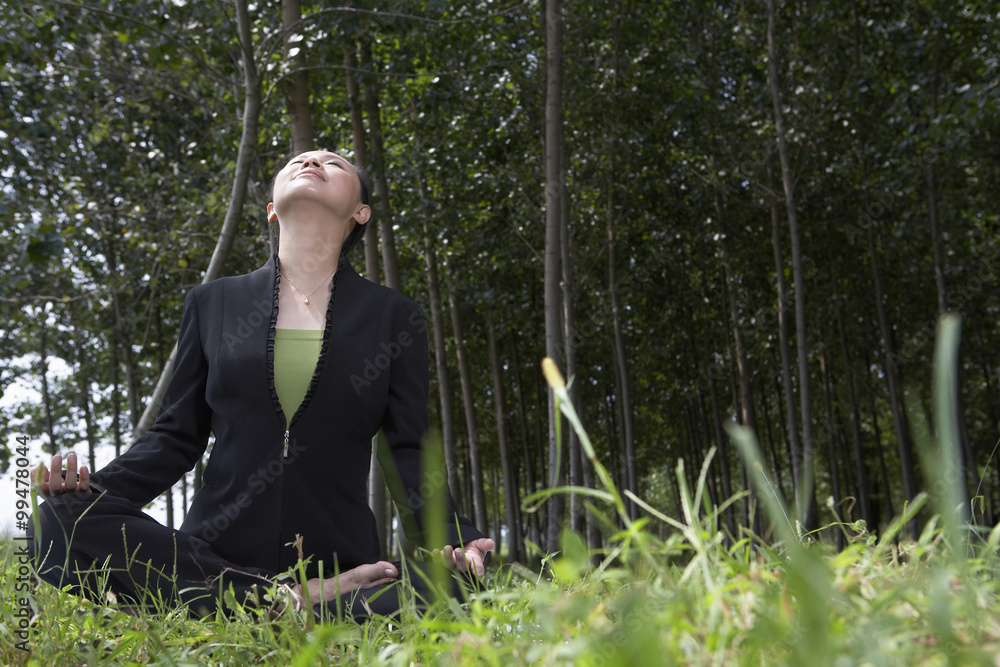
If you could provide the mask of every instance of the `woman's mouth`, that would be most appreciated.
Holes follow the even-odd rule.
[[[323,174],[317,170],[313,169],[304,169],[298,173],[295,178],[306,176],[314,177],[325,181],[325,178]]]

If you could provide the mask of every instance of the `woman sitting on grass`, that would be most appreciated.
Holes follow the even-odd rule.
[[[422,441],[428,430],[428,364],[424,316],[413,301],[357,275],[345,255],[363,234],[370,216],[369,187],[363,174],[343,157],[328,151],[309,151],[291,159],[276,176],[267,216],[280,227],[280,249],[262,268],[243,276],[225,278],[195,287],[187,294],[173,374],[156,423],[124,454],[93,475],[71,454],[35,469],[41,494],[49,500],[40,506],[34,545],[39,575],[54,586],[72,585],[74,592],[103,599],[104,588],[134,604],[180,602],[201,613],[213,612],[231,587],[238,602],[260,602],[262,591],[305,557],[308,592],[298,584],[285,589],[299,607],[304,599],[358,616],[398,611],[401,564],[381,561],[374,516],[366,503],[372,436],[381,428],[388,446],[386,472],[408,538],[422,546],[441,547],[447,563],[461,571],[483,574],[485,556],[495,545],[457,512],[440,471],[421,472]],[[204,456],[210,432],[215,438],[201,486],[179,531],[164,527],[140,510],[171,487]],[[423,517],[429,496],[441,491],[447,499],[445,516]],[[448,544],[426,544],[427,536],[442,535]],[[415,572],[410,580],[417,586],[424,578]]]

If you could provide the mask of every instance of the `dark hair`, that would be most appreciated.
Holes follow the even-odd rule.
[[[371,184],[368,175],[363,167],[349,161],[355,170],[360,184],[360,199],[363,204],[371,206]],[[349,234],[342,247],[341,252],[346,255],[351,249],[363,236],[367,228],[371,222],[370,218],[367,224],[356,224],[354,229]],[[307,151],[291,151],[284,156],[279,168],[274,172],[267,193],[267,201],[273,201],[273,189],[279,172],[294,158]],[[277,231],[275,230],[274,234],[277,239]]]
[[[350,163],[354,166],[360,185],[360,194],[361,202],[370,207],[371,203],[371,187],[369,178],[363,167]],[[367,224],[356,224],[354,229],[350,233],[344,243],[342,249],[342,253],[347,254],[356,243],[362,238],[371,222],[371,215]]]

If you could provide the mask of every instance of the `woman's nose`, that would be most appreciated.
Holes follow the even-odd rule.
[[[315,167],[317,168],[321,167],[321,163],[318,157],[314,156],[303,157],[303,163],[301,168],[311,167]]]

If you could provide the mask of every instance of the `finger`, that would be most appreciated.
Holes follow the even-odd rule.
[[[66,476],[64,481],[64,485],[67,492],[76,492],[78,483],[77,462],[77,457],[75,453],[69,453],[66,458]]]
[[[477,550],[467,550],[469,565],[469,570],[479,576],[483,575],[485,572],[485,568],[482,555]]]
[[[454,549],[449,545],[444,547],[441,551],[441,555],[442,561],[445,565],[450,566],[455,565],[454,558]]]
[[[48,489],[49,493],[55,495],[61,493],[63,488],[63,482],[61,474],[63,460],[61,455],[57,454],[52,457],[50,468],[50,472],[48,482]]]
[[[32,470],[31,477],[32,484],[37,488],[39,494],[48,499],[48,470],[42,462]]]
[[[475,548],[482,554],[492,550],[495,548],[495,543],[493,539],[489,538],[480,538],[466,543],[466,548]]]
[[[78,487],[78,491],[90,491],[90,487],[89,483],[90,475],[88,467],[84,465],[80,467],[80,477]]]
[[[455,564],[459,571],[468,571],[469,565],[466,553],[464,549],[455,549]]]

